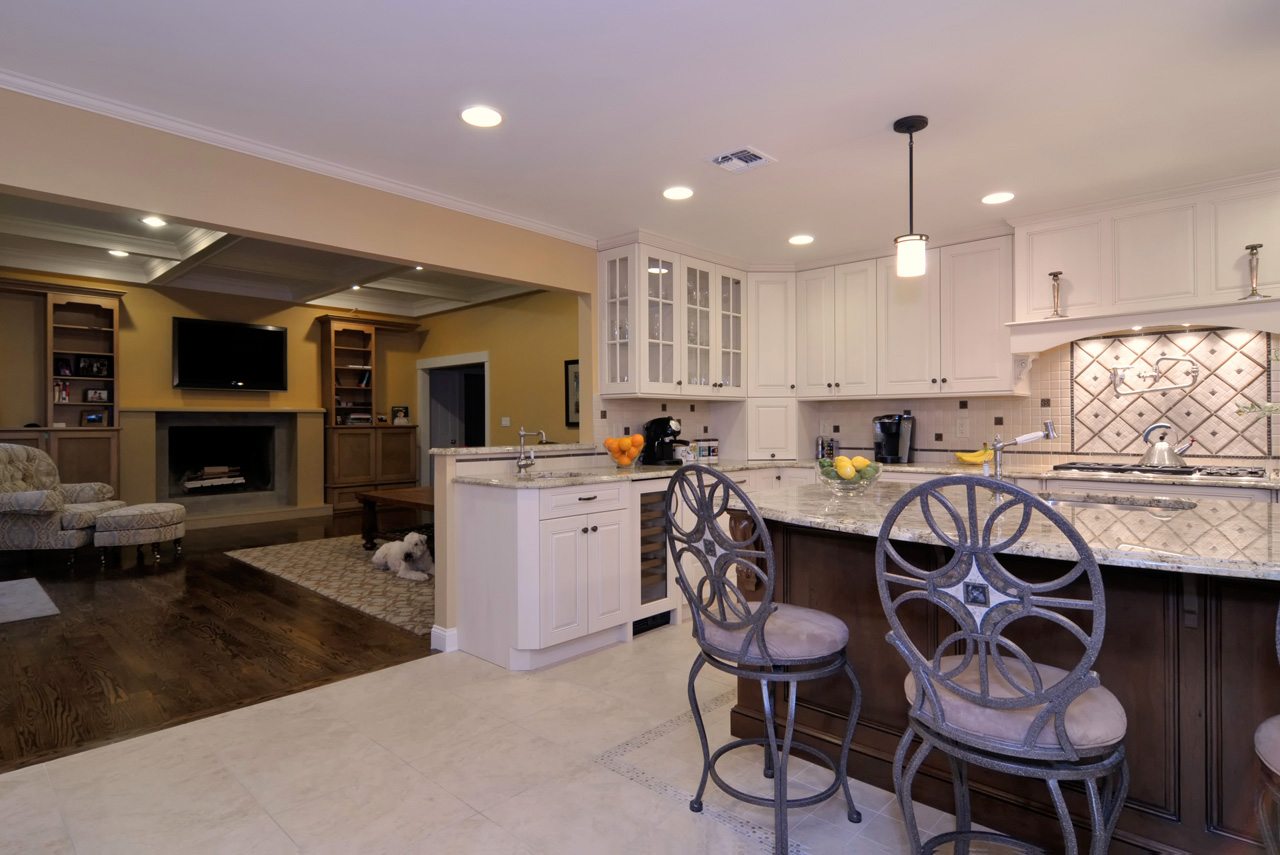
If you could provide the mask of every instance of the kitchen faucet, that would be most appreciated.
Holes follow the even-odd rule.
[[[1018,436],[1008,441],[1003,441],[998,433],[995,437],[993,446],[995,457],[995,468],[994,477],[998,480],[1002,480],[1002,465],[1003,451],[1005,447],[1025,444],[1043,439],[1055,439],[1057,435],[1052,420],[1045,420],[1041,431],[1032,432]]]
[[[523,474],[535,464],[533,448],[526,448],[525,441],[526,437],[536,436],[540,437],[540,442],[545,443],[546,439],[545,431],[538,430],[534,431],[526,431],[523,425],[519,428],[519,455],[516,462],[518,475]]]

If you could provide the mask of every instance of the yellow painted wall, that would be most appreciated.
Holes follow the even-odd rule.
[[[561,292],[543,292],[515,297],[485,305],[424,318],[422,324],[428,334],[420,356],[426,358],[482,351],[489,352],[490,411],[490,444],[497,445],[516,444],[518,427],[546,430],[549,439],[572,442],[578,440],[579,430],[566,427],[564,415],[564,361],[578,358],[579,300],[576,294]],[[584,417],[591,404],[589,395],[583,394]],[[511,417],[511,427],[500,427],[501,416]]]
[[[13,427],[31,423],[43,424],[46,417],[46,399],[44,377],[45,298],[43,294],[13,293],[0,292],[0,376],[4,377],[0,385],[0,427]],[[26,365],[32,365],[35,370],[23,370]]]

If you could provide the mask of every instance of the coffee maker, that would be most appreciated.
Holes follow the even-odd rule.
[[[645,443],[639,457],[639,462],[643,465],[680,465],[683,461],[678,458],[675,451],[676,446],[689,446],[689,441],[678,439],[681,429],[680,420],[669,417],[661,417],[647,421],[643,427]]]
[[[914,423],[914,416],[907,414],[889,414],[875,417],[873,421],[874,443],[874,458],[877,463],[912,463],[912,439]]]

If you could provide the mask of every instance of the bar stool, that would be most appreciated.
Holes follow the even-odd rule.
[[[1002,481],[972,476],[949,476],[912,487],[887,513],[876,546],[876,575],[882,603],[891,628],[886,638],[910,666],[903,687],[910,706],[908,724],[895,754],[893,777],[913,853],[930,852],[951,841],[956,853],[967,853],[969,842],[981,841],[1041,851],[1004,834],[972,831],[967,776],[968,764],[1046,782],[1064,837],[1062,851],[1077,855],[1077,839],[1061,789],[1062,780],[1083,783],[1091,821],[1091,854],[1106,853],[1128,790],[1128,772],[1123,743],[1127,725],[1124,708],[1091,669],[1101,647],[1105,626],[1105,599],[1100,571],[1089,546],[1065,518],[1031,493]],[[956,805],[956,828],[921,843],[911,795],[912,781],[928,754],[936,749],[949,757]],[[1060,577],[1027,579],[1000,561],[1027,532],[1070,545],[1076,562]],[[950,555],[937,569],[918,568],[900,554],[894,542],[921,537],[894,537],[898,527],[927,530]],[[1075,660],[1063,669],[1035,662],[1017,642],[1028,640]],[[951,617],[956,627],[931,643],[923,614],[930,603]],[[1084,585],[1088,592],[1067,590]]]
[[[1263,785],[1258,797],[1257,810],[1260,830],[1266,852],[1270,855],[1280,855],[1280,714],[1266,720],[1256,729],[1254,737],[1255,751],[1262,765]],[[1277,657],[1280,660],[1280,613],[1278,611],[1275,638]]]
[[[669,548],[676,564],[679,586],[690,606],[699,652],[689,674],[688,693],[703,752],[703,770],[689,809],[700,813],[709,776],[725,793],[747,803],[774,809],[776,853],[788,852],[787,810],[817,804],[843,789],[850,823],[862,821],[850,791],[847,772],[848,753],[862,701],[859,684],[845,654],[850,632],[842,619],[817,610],[773,602],[776,575],[770,534],[752,502],[731,479],[706,466],[690,465],[681,467],[671,479],[665,498]],[[767,736],[732,740],[711,752],[695,689],[696,678],[705,665],[735,677],[757,681],[761,687]],[[825,678],[843,672],[852,685],[852,704],[837,763],[813,746],[793,739],[798,683]],[[773,798],[753,795],[725,783],[715,766],[726,753],[748,746],[764,747],[764,777],[774,780]],[[835,775],[832,783],[818,794],[797,798],[787,797],[787,761],[793,750],[826,766]],[[787,685],[787,713],[782,740],[778,741],[772,688],[779,683]],[[738,584],[756,583],[762,592],[760,600],[750,603]],[[730,499],[736,500],[741,516],[730,523]]]

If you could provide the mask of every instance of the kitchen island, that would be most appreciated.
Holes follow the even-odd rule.
[[[1084,535],[1102,567],[1108,610],[1105,640],[1096,667],[1104,684],[1124,705],[1129,722],[1126,746],[1133,780],[1111,851],[1187,851],[1199,853],[1256,851],[1257,830],[1252,807],[1261,777],[1251,741],[1255,725],[1280,711],[1280,668],[1275,659],[1274,634],[1280,575],[1276,504],[1243,500],[1195,499],[1193,508],[1061,504],[1057,509]],[[885,640],[888,628],[875,582],[874,542],[888,509],[911,485],[881,481],[862,496],[835,498],[822,486],[790,488],[752,494],[772,534],[778,573],[777,600],[834,613],[850,624],[849,658],[862,684],[864,701],[850,762],[851,776],[892,790],[891,763],[909,709],[902,689],[907,666]],[[1060,847],[1058,826],[1043,785],[973,769],[971,775],[975,821],[1055,849]],[[848,686],[835,680],[801,686],[797,728],[829,750],[838,744],[849,705]],[[1004,563],[1031,562],[1061,571],[1072,554],[1059,532],[1033,526]],[[900,522],[900,552],[921,567],[937,566],[944,556],[925,526],[908,512]],[[949,811],[953,805],[946,760],[934,754],[915,781],[915,799]],[[731,721],[735,736],[759,735],[764,724],[759,686],[743,681]],[[1038,661],[1062,666],[1065,652],[1030,643],[1027,651]],[[951,622],[934,610],[925,628],[940,638]],[[1085,818],[1078,792],[1072,813]]]

